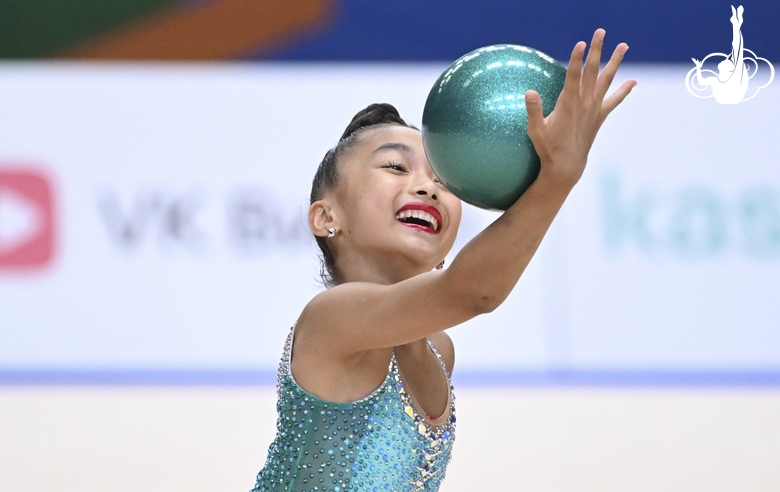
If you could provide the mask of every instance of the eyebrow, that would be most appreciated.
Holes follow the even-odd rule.
[[[376,154],[385,151],[394,150],[403,152],[408,153],[413,153],[412,149],[407,145],[403,143],[387,143],[380,146],[371,153]]]

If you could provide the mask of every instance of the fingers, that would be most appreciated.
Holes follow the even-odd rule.
[[[582,61],[586,46],[585,42],[580,41],[575,46],[572,52],[569,63],[563,91],[564,94],[571,93],[578,95],[580,91],[580,86],[582,67]]]
[[[602,118],[606,118],[628,95],[637,84],[636,80],[630,79],[622,84],[614,93],[605,99],[602,104]]]
[[[595,88],[595,98],[599,101],[603,100],[611,84],[628,48],[627,44],[621,42],[615,49],[609,61],[600,75],[597,80]]]
[[[536,91],[530,90],[525,93],[525,99],[528,118],[527,132],[533,143],[537,147],[538,138],[541,134],[544,128],[545,124],[541,99],[539,95]]]
[[[614,93],[605,99],[607,93],[628,49],[628,44],[620,43],[615,49],[603,71],[599,73],[600,61],[604,43],[605,29],[597,29],[594,34],[588,54],[583,65],[583,59],[586,45],[583,41],[576,44],[571,55],[563,91],[559,99],[559,104],[565,99],[571,103],[576,99],[578,104],[584,103],[604,118],[624,100],[636,84],[634,80],[627,81]],[[526,93],[526,105],[528,113],[528,133],[534,141],[533,131],[543,129],[545,124],[541,109],[541,103],[536,92],[530,91]],[[697,59],[692,59],[698,65]]]
[[[592,94],[599,73],[601,54],[603,46],[605,33],[605,29],[598,29],[594,32],[587,58],[585,62],[582,78],[581,91],[582,95]]]

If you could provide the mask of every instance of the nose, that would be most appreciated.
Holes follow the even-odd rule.
[[[437,184],[436,177],[430,168],[426,170],[420,170],[414,173],[413,186],[415,189],[415,194],[419,196],[430,196],[435,201],[439,201],[439,185]]]
[[[418,196],[425,196],[429,195],[429,192],[425,190],[421,189],[416,192]],[[436,193],[430,193],[431,198],[436,201],[438,200],[438,197]]]

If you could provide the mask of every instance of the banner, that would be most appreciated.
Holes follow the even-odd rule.
[[[156,64],[2,63],[0,73],[0,372],[9,381],[26,373],[29,381],[71,371],[87,378],[126,372],[198,374],[265,374],[272,379],[287,332],[308,300],[319,292],[317,249],[306,226],[308,195],[316,166],[356,112],[372,102],[391,102],[418,127],[427,92],[445,66],[441,64]],[[780,381],[780,176],[776,130],[780,125],[780,92],[774,84],[743,105],[725,106],[690,96],[683,83],[689,66],[626,66],[617,79],[636,78],[640,85],[606,122],[591,153],[588,168],[513,294],[497,311],[450,330],[459,352],[456,372],[479,383],[558,374],[639,378],[670,374],[696,374],[701,378]],[[499,214],[466,206],[456,251]]]

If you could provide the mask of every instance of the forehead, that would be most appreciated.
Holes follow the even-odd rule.
[[[371,163],[391,157],[395,159],[402,159],[411,165],[418,164],[428,165],[424,150],[420,131],[415,129],[396,125],[384,125],[379,127],[367,129],[359,135],[357,142],[348,150],[339,163],[340,171],[349,173],[352,169],[364,168]]]
[[[421,153],[424,155],[421,132],[418,130],[398,125],[383,125],[375,128],[368,129],[360,135],[354,149],[366,154],[373,154],[379,149],[395,143],[403,144],[413,153]]]

